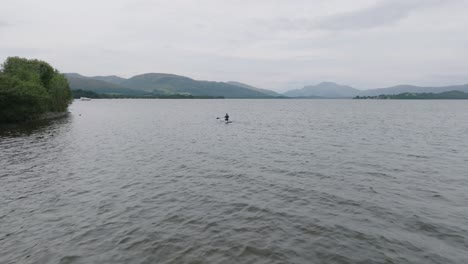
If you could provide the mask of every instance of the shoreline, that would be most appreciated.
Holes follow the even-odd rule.
[[[53,120],[67,117],[70,113],[68,110],[67,111],[61,112],[47,112],[43,114],[42,114],[36,118],[28,120],[10,123],[0,123],[0,128],[2,129],[7,128],[15,128],[20,126],[25,125],[31,124],[36,122],[49,121]]]

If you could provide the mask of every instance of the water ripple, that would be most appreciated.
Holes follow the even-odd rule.
[[[74,102],[69,118],[0,130],[0,263],[468,263],[468,234],[467,156],[468,106],[462,101],[412,101],[292,100],[97,100],[89,102]],[[235,122],[229,125],[216,121],[215,116],[228,111]]]

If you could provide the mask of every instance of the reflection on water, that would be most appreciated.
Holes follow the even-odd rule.
[[[49,120],[41,120],[28,122],[17,124],[5,124],[0,126],[0,139],[10,137],[15,137],[30,136],[35,134],[48,133],[51,131],[61,131],[60,127],[67,124],[71,122],[72,116],[68,115],[63,117]]]
[[[462,101],[265,100],[94,100],[89,102],[73,102],[70,117],[11,129],[3,129],[0,135],[0,263],[334,263],[468,263],[468,213],[467,206],[468,136],[468,105]],[[215,118],[228,112],[233,122],[227,125]]]

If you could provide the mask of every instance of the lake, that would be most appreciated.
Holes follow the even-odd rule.
[[[468,263],[468,101],[333,100],[227,100],[110,100],[76,101],[71,105],[69,117],[15,128],[2,129],[0,133],[0,263],[425,263]],[[227,111],[234,123],[226,124],[220,120]]]

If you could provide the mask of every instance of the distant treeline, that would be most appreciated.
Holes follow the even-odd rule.
[[[0,69],[0,123],[15,122],[35,119],[36,118],[47,112],[62,112],[66,111],[68,106],[71,102],[72,96],[67,79],[55,69],[46,62],[38,60],[29,60],[24,58],[14,57],[8,57]]]
[[[403,93],[395,95],[389,95],[367,96],[357,96],[352,99],[396,99],[400,100],[405,99],[422,100],[426,100],[449,99],[468,99],[468,93],[466,93],[459,91],[447,91],[449,92],[435,93]]]
[[[77,90],[72,90],[73,98],[78,99],[82,97],[90,98],[95,99],[224,99],[224,96],[198,96],[178,94],[164,95],[151,94],[143,95],[134,95],[112,94],[106,94],[93,92],[93,91],[79,89]]]

